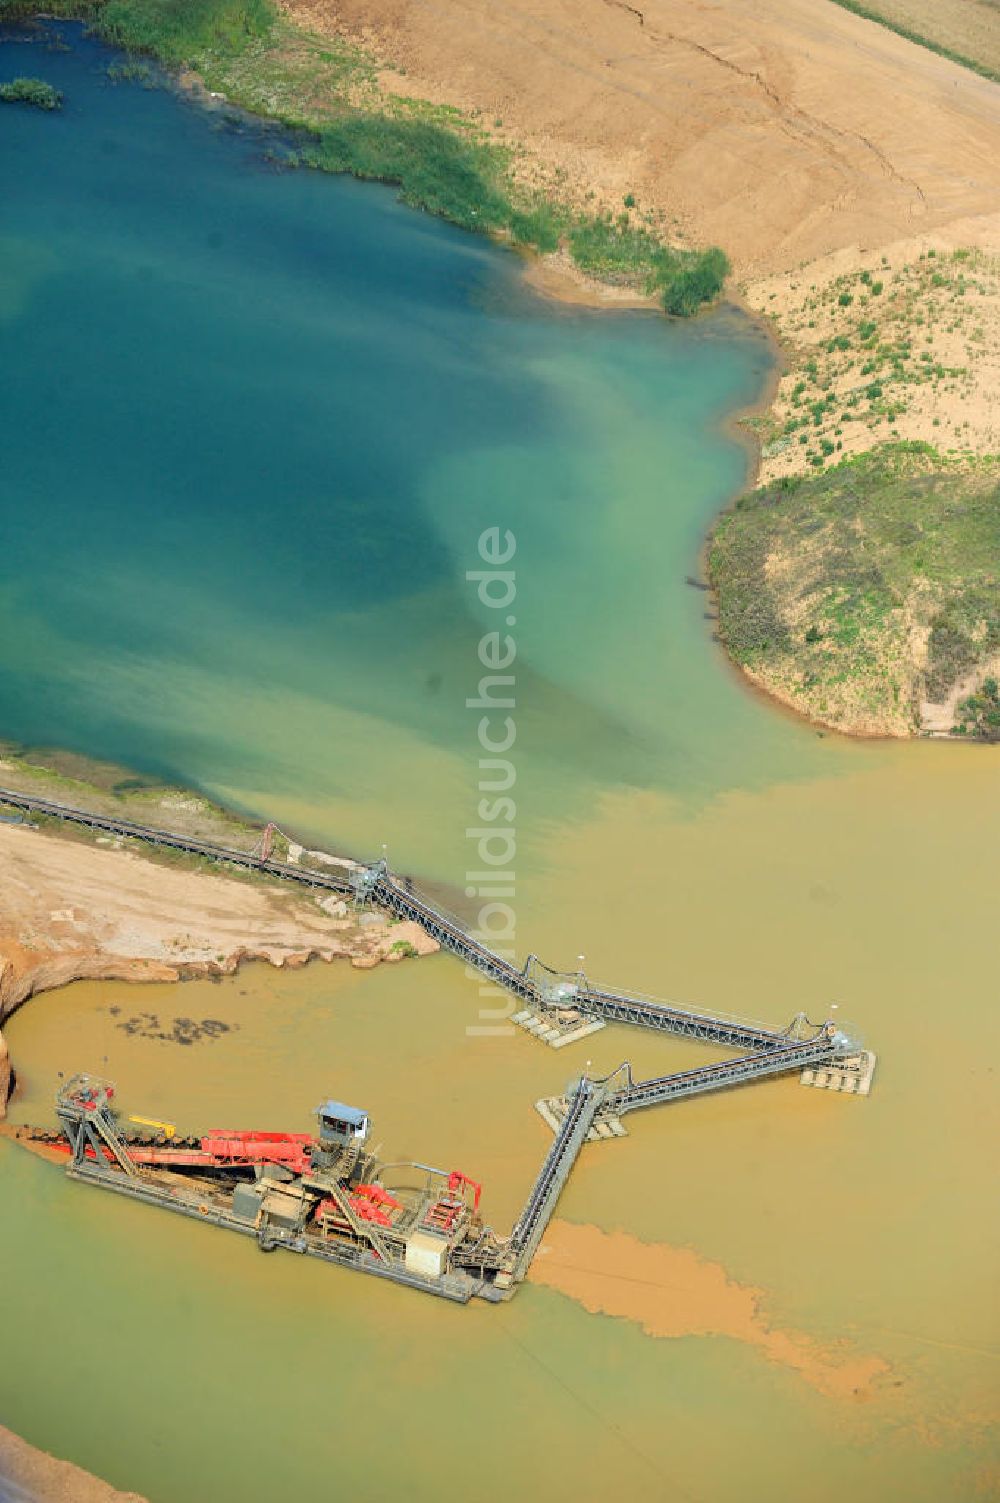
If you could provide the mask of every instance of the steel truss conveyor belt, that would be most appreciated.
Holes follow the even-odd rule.
[[[265,859],[257,853],[224,846],[120,819],[75,808],[38,797],[0,788],[0,803],[32,813],[55,818],[128,839],[136,839],[152,845],[174,849],[314,887],[328,889],[350,896],[355,889],[347,873],[336,875]]]
[[[583,1077],[577,1084],[566,1115],[547,1155],[523,1210],[511,1234],[509,1249],[514,1255],[511,1272],[515,1280],[523,1279],[562,1191],[605,1097],[605,1084]]]
[[[602,1106],[605,1114],[619,1116],[636,1109],[664,1103],[684,1097],[729,1087],[771,1075],[798,1070],[840,1057],[843,1052],[834,1035],[834,1030],[828,1027],[819,1038],[788,1044],[784,1048],[763,1051],[631,1084],[621,1091],[606,1093]]]
[[[181,851],[317,889],[365,899],[400,917],[417,921],[445,948],[462,958],[480,974],[531,1005],[544,1007],[548,1001],[530,972],[530,961],[521,968],[482,945],[460,922],[431,905],[393,874],[384,861],[333,874],[264,858],[260,853],[233,848],[95,813],[12,790],[0,789],[0,803],[31,813],[59,819],[113,835]],[[783,1049],[790,1042],[787,1031],[773,1030],[755,1022],[716,1015],[593,987],[582,979],[573,991],[572,1007],[594,1017],[752,1051]]]
[[[630,1111],[732,1086],[779,1073],[792,1071],[839,1056],[843,1049],[829,1024],[818,1038],[640,1082],[615,1090],[612,1082],[623,1073],[629,1074],[627,1064],[604,1080],[594,1081],[584,1075],[570,1091],[568,1109],[506,1246],[505,1263],[514,1281],[523,1280],[579,1153],[596,1119],[605,1116],[621,1116]]]
[[[576,989],[570,1005],[581,1012],[613,1021],[750,1050],[773,1049],[788,1045],[787,1034],[750,1022],[691,1011],[618,992],[609,992],[586,986]],[[529,1003],[544,1006],[544,999],[526,967],[521,969],[481,944],[466,930],[403,885],[383,867],[377,870],[367,893],[375,903],[400,917],[417,921],[442,944],[482,974]]]

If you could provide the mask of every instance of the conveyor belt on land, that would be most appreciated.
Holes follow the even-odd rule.
[[[304,867],[263,859],[255,853],[200,840],[193,837],[71,807],[50,800],[0,788],[0,803],[31,813],[39,814],[126,838],[139,840],[155,846],[170,848],[309,886],[326,888],[348,896],[354,891],[347,875],[334,875]]]

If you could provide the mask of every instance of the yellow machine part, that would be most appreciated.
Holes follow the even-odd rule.
[[[140,1125],[150,1127],[162,1131],[167,1138],[172,1138],[176,1132],[176,1128],[174,1124],[147,1118],[140,1116],[129,1116],[129,1121]]]

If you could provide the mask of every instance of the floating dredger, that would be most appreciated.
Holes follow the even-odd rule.
[[[381,1163],[369,1147],[370,1121],[366,1111],[329,1099],[316,1108],[316,1135],[254,1131],[212,1131],[200,1137],[179,1137],[172,1125],[135,1117],[122,1121],[112,1082],[85,1074],[74,1075],[57,1092],[56,1109],[62,1133],[22,1130],[18,1136],[53,1142],[68,1156],[67,1175],[254,1238],[263,1252],[286,1248],[463,1303],[476,1296],[495,1302],[506,1299],[523,1279],[582,1146],[588,1140],[625,1136],[621,1119],[627,1112],[794,1071],[816,1084],[867,1094],[875,1056],[856,1053],[848,1037],[828,1023],[810,1028],[806,1037],[774,1036],[767,1049],[645,1081],[634,1081],[628,1063],[600,1080],[584,1074],[570,1083],[565,1094],[535,1104],[555,1135],[519,1217],[508,1236],[497,1235],[480,1217],[481,1185],[459,1169],[444,1170],[416,1162]]]
[[[171,1124],[119,1116],[112,1082],[80,1073],[61,1086],[55,1102],[62,1133],[30,1133],[68,1153],[67,1175],[254,1238],[263,1251],[287,1249],[384,1277],[463,1303],[474,1295],[501,1300],[512,1284],[509,1270],[516,1258],[509,1239],[498,1239],[479,1219],[481,1186],[462,1172],[415,1163],[381,1164],[369,1148],[370,1121],[366,1111],[329,1099],[316,1108],[316,1135],[253,1131],[211,1131],[200,1137],[179,1137]]]

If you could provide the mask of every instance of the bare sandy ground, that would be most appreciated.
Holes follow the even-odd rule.
[[[995,212],[1000,202],[1000,87],[824,0],[549,0],[308,0],[285,0],[286,11],[302,24],[360,41],[386,62],[385,88],[478,112],[483,126],[528,149],[524,170],[555,176],[578,202],[620,208],[625,193],[634,192],[641,208],[657,209],[691,242],[721,244],[744,283],[785,272],[841,249],[871,249]]]
[[[145,1503],[138,1494],[121,1492],[70,1463],[59,1460],[33,1447],[10,1431],[0,1426],[0,1503]]]
[[[824,387],[844,401],[867,383],[861,369],[859,325],[870,318],[881,341],[907,338],[948,375],[925,385],[885,383],[896,409],[892,415],[846,425],[841,431],[843,458],[869,448],[876,442],[919,439],[940,448],[982,455],[1000,453],[1000,256],[1000,212],[973,220],[958,220],[943,232],[913,237],[867,252],[851,247],[822,258],[799,272],[762,279],[749,289],[748,302],[771,321],[793,359],[778,385],[770,415],[777,427],[795,412],[791,399],[804,363],[818,360]],[[764,483],[802,470],[802,458],[794,441],[763,448],[758,479]],[[828,344],[836,335],[846,335],[851,343],[847,357],[831,356]],[[879,298],[869,297],[857,274],[866,273],[886,288]],[[953,262],[951,252],[984,251],[969,261]],[[839,307],[835,296],[842,287],[852,299],[851,309]],[[957,290],[968,276],[968,289]]]
[[[391,924],[377,915],[359,915],[327,897],[319,901],[273,885],[163,865],[124,850],[103,848],[20,826],[0,826],[0,1022],[33,993],[81,978],[101,979],[172,980],[188,974],[232,972],[242,960],[261,959],[277,966],[302,964],[314,957],[328,961],[343,958],[364,969],[400,957],[400,941],[422,955],[439,948],[417,924]],[[0,1035],[0,1118],[8,1095],[9,1066],[6,1050]]]

